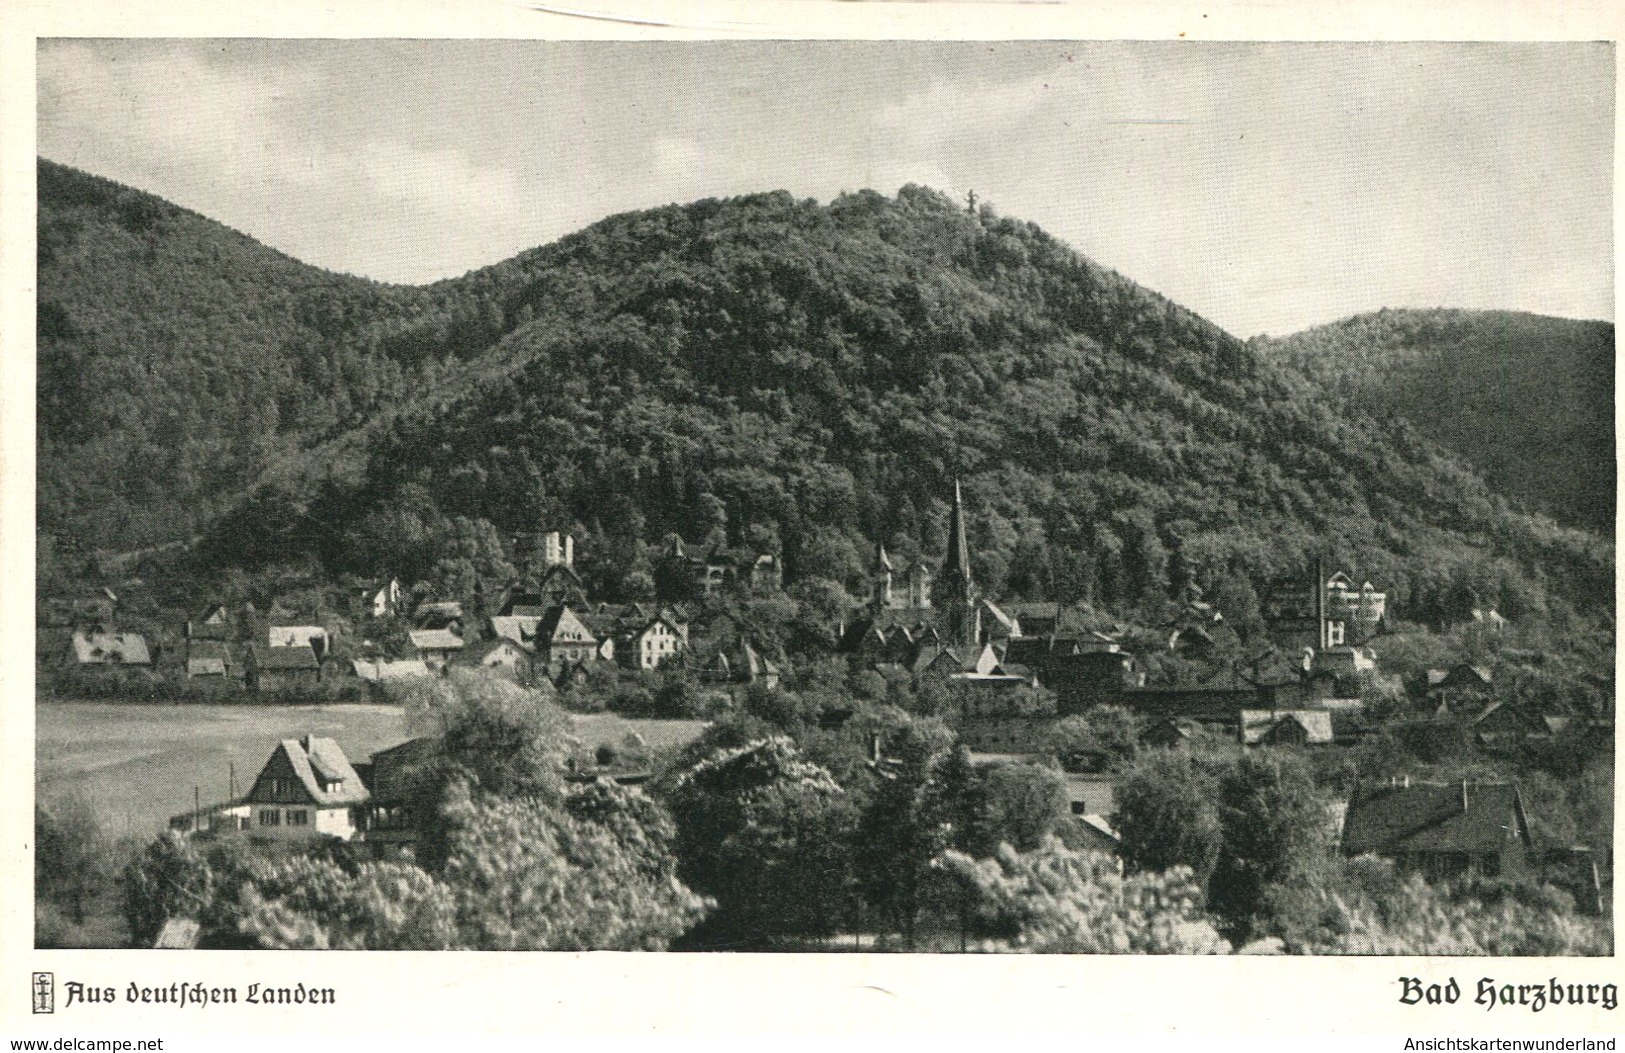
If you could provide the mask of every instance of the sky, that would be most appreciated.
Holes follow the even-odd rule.
[[[1283,334],[1383,307],[1501,308],[1612,321],[1614,72],[1611,44],[1233,44],[1122,42],[649,42],[63,39],[40,41],[37,67],[39,155],[166,197],[311,264],[391,282],[419,283],[464,273],[628,210],[778,188],[822,201],[866,187],[891,194],[910,181],[991,204],[999,214],[1032,221],[1092,259],[1168,296],[1240,336]]]

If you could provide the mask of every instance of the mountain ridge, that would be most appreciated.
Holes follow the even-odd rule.
[[[1532,312],[1386,309],[1355,316],[1275,340],[1253,341],[1261,353],[1304,373],[1335,397],[1365,401],[1384,417],[1401,417],[1479,471],[1496,489],[1564,522],[1612,536],[1615,510],[1615,462],[1613,404],[1614,326],[1609,322],[1538,315]]]
[[[975,509],[980,574],[995,590],[1135,604],[1182,585],[1295,570],[1313,548],[1387,576],[1400,596],[1439,605],[1458,577],[1511,608],[1545,603],[1548,591],[1595,603],[1584,582],[1612,548],[1519,512],[1403,421],[1384,426],[1357,409],[1324,421],[1314,387],[1208,321],[1080,255],[1031,224],[966,209],[925,188],[846,194],[825,206],[777,192],[621,214],[505,261],[426,286],[392,286],[267,262],[200,216],[41,160],[40,529],[70,549],[147,545],[199,532],[206,567],[259,567],[316,557],[327,571],[450,577],[443,551],[463,552],[470,567],[500,570],[500,538],[545,524],[577,524],[601,592],[624,593],[668,533],[782,548],[793,577],[861,590],[868,546],[877,540],[906,555],[940,546],[950,480],[962,477]]]

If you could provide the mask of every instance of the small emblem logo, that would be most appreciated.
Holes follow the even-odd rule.
[[[50,972],[34,972],[32,976],[31,988],[32,992],[32,1010],[34,1014],[54,1014],[54,975]]]

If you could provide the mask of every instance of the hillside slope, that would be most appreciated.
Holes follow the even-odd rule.
[[[1614,327],[1611,323],[1571,320],[1502,311],[1384,310],[1257,345],[1264,356],[1293,366],[1323,385],[1337,401],[1358,403],[1381,417],[1399,417],[1476,468],[1494,488],[1568,524],[1612,535],[1615,515],[1614,384]]]
[[[388,288],[309,269],[156,199],[41,163],[41,300],[62,316],[41,330],[41,529],[126,548],[199,529],[203,571],[319,559],[328,572],[390,573],[447,587],[503,573],[501,537],[563,523],[580,524],[584,570],[599,593],[634,593],[667,534],[782,548],[791,580],[860,590],[874,540],[905,556],[939,554],[952,479],[965,480],[979,579],[995,594],[1084,598],[1121,607],[1152,603],[1191,579],[1213,588],[1299,569],[1312,549],[1367,570],[1418,610],[1486,595],[1510,612],[1564,598],[1607,604],[1612,547],[1511,510],[1476,477],[1402,422],[1379,425],[1357,407],[1328,415],[1320,391],[1206,321],[1080,256],[1030,224],[965,210],[932,190],[847,194],[826,206],[777,193],[624,214],[504,263],[422,289]]]

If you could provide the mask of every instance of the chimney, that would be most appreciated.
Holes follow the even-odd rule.
[[[1325,581],[1322,558],[1318,554],[1313,560],[1313,591],[1312,595],[1313,615],[1317,623],[1317,652],[1324,652],[1327,648],[1327,628],[1325,612]]]

